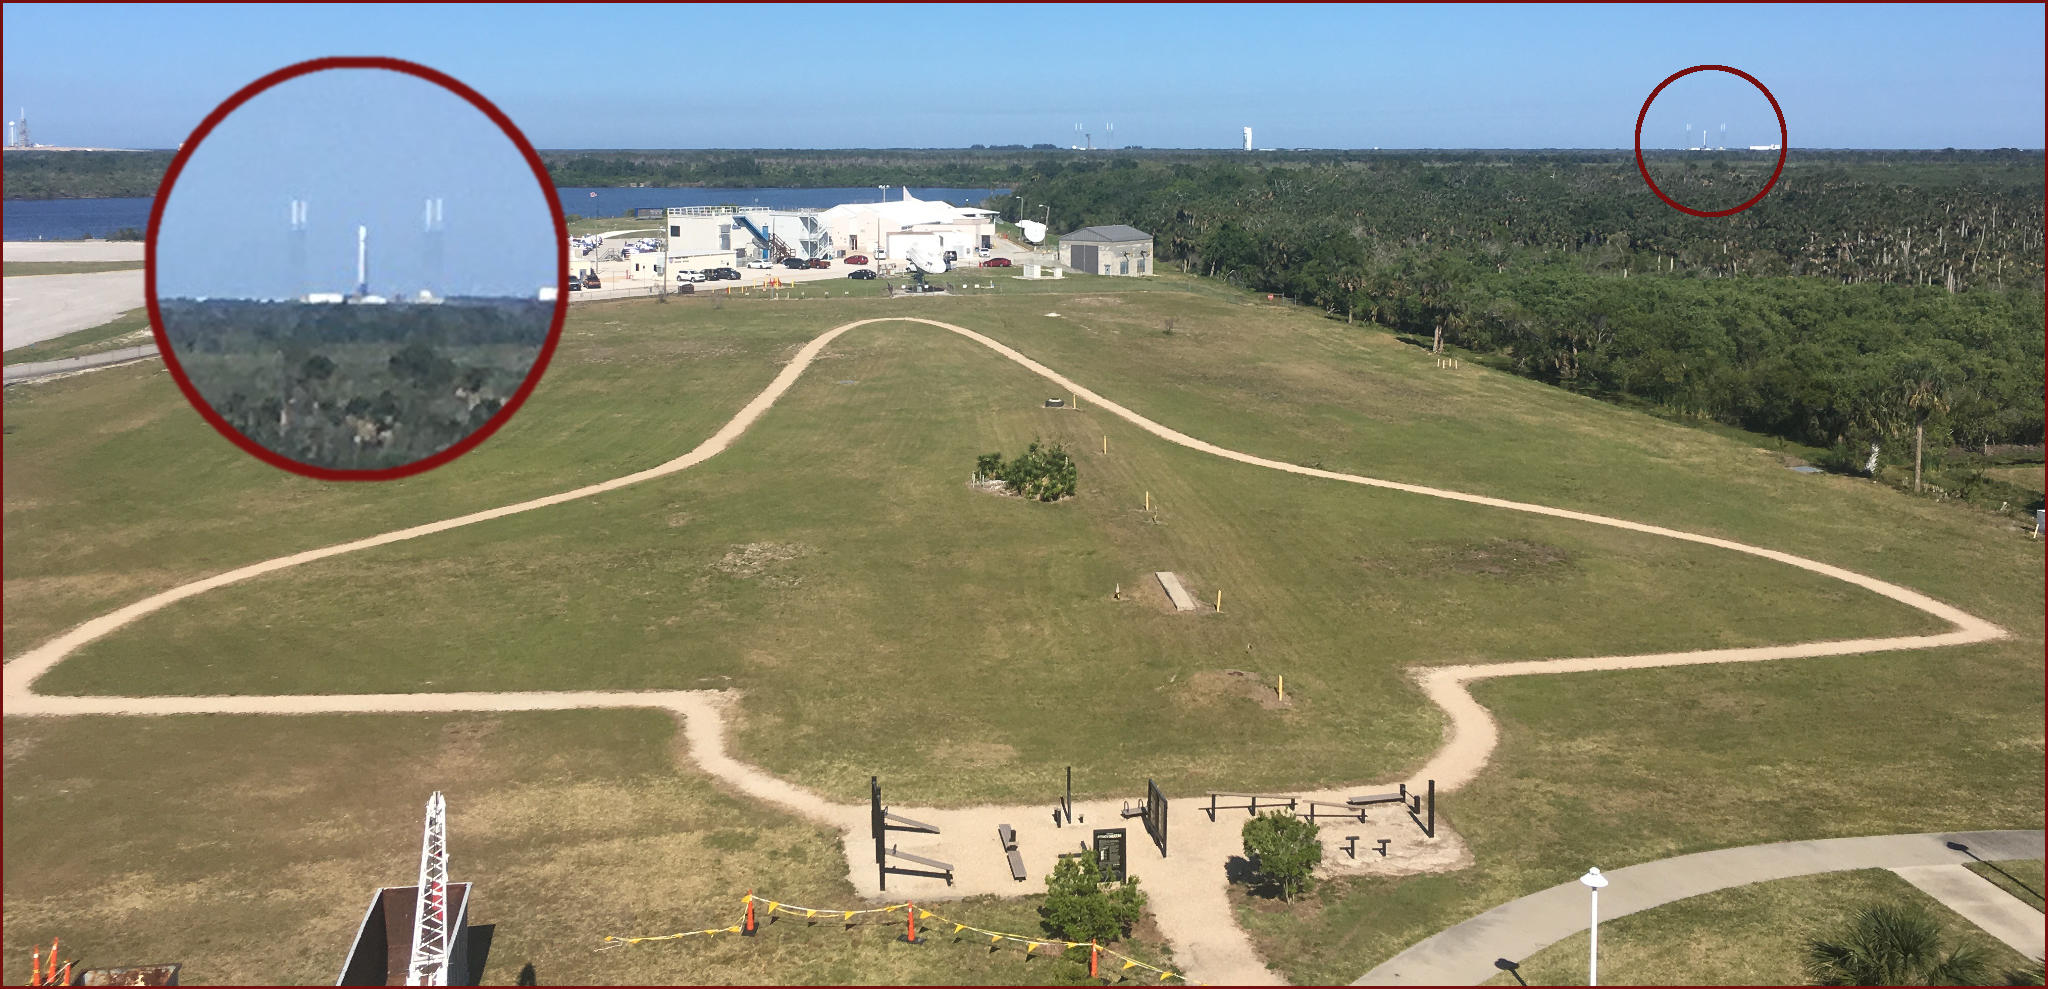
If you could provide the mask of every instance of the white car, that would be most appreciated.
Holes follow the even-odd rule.
[[[977,252],[979,257],[985,259],[991,256],[990,248],[982,247]]]
[[[751,269],[771,269],[775,267],[774,263],[764,259],[757,259],[746,262],[745,267]]]
[[[677,278],[679,282],[702,282],[706,281],[706,275],[700,270],[682,270],[677,272]]]

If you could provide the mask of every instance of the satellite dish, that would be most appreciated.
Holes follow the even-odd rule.
[[[1036,221],[1026,220],[1020,220],[1018,225],[1025,238],[1029,243],[1036,244],[1041,243],[1045,238],[1047,231],[1046,224]]]
[[[918,271],[931,274],[942,273],[949,270],[942,251],[923,244],[912,244],[905,252],[905,258],[910,265]]]

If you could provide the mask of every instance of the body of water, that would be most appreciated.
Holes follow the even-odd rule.
[[[557,190],[565,213],[587,217],[620,215],[631,209],[675,206],[758,205],[776,208],[824,208],[842,203],[879,201],[883,193],[875,187],[842,188],[562,188]],[[61,240],[106,236],[125,228],[146,230],[152,199],[145,197],[129,198],[34,200],[5,200],[4,205],[4,239],[8,241]],[[919,199],[938,200],[960,205],[979,205],[984,199],[1008,190],[923,187],[911,187],[911,194]],[[891,187],[890,198],[901,198],[901,187]]]
[[[153,199],[146,197],[123,198],[36,200],[4,200],[4,239],[8,241],[69,240],[91,237],[103,238],[125,228],[141,231],[146,229]]]

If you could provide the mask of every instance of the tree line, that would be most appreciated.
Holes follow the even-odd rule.
[[[1576,155],[1470,156],[1460,163],[1419,157],[1277,165],[1151,162],[1129,159],[1043,165],[996,204],[1011,213],[1049,203],[1056,231],[1097,223],[1130,223],[1154,234],[1158,261],[1315,306],[1330,315],[1489,355],[1519,373],[1570,389],[1637,400],[1834,450],[1841,465],[1870,442],[1912,437],[1933,445],[2040,444],[2043,430],[2042,175],[2037,152],[1824,154],[1786,173],[1758,206],[1726,218],[1694,218],[1660,202],[1627,162]],[[1653,173],[1668,193],[1699,198],[1746,196],[1761,186],[1770,166],[1730,154],[1653,160]]]

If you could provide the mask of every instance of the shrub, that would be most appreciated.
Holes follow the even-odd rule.
[[[1072,457],[1057,444],[1047,447],[1034,439],[1023,455],[1005,462],[999,452],[981,455],[977,460],[977,472],[980,476],[1003,480],[1010,491],[1040,501],[1049,502],[1073,495],[1077,489],[1078,469]]]
[[[1145,894],[1138,889],[1138,877],[1133,875],[1105,890],[1097,862],[1091,854],[1061,859],[1047,878],[1047,895],[1039,910],[1042,925],[1049,934],[1067,941],[1105,943],[1127,936],[1140,917],[1146,900]]]
[[[1291,899],[1292,891],[1309,888],[1315,867],[1321,862],[1323,849],[1319,837],[1319,827],[1315,822],[1276,811],[1256,817],[1246,822],[1241,833],[1245,854],[1261,877],[1280,888],[1283,899]]]

